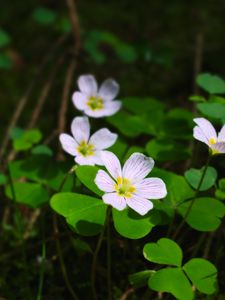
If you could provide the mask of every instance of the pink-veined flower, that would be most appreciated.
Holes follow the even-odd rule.
[[[75,162],[81,165],[103,165],[101,158],[101,154],[104,149],[108,148],[114,144],[117,138],[117,134],[111,133],[107,128],[103,128],[94,133],[91,137],[90,134],[90,125],[89,121],[87,117],[77,117],[72,121],[71,128],[72,136],[64,133],[62,135],[61,133],[59,138],[63,149],[68,153],[75,157]]]
[[[118,159],[112,152],[106,151],[102,154],[102,160],[110,176],[104,170],[99,170],[95,178],[95,182],[99,189],[106,193],[102,196],[104,203],[108,204],[119,210],[123,210],[128,206],[141,215],[144,215],[153,208],[153,204],[150,200],[163,198],[166,196],[167,192],[165,184],[160,178],[145,178],[153,168],[155,160],[140,153],[135,153],[131,155],[122,168]]]
[[[116,113],[121,107],[121,102],[113,99],[118,95],[119,90],[119,86],[117,82],[112,79],[108,79],[104,81],[98,89],[98,86],[96,80],[93,75],[83,75],[78,78],[78,86],[80,90],[75,92],[72,96],[72,101],[76,108],[84,112],[88,117],[98,118],[106,116],[110,116]]]
[[[194,138],[204,143],[210,148],[212,155],[225,153],[225,125],[223,126],[218,134],[213,126],[207,119],[203,118],[195,118],[194,121],[197,125],[198,126],[195,126],[193,131],[194,133]]]

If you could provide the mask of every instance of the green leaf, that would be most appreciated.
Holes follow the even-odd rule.
[[[115,49],[116,52],[118,56],[121,60],[122,62],[127,63],[132,63],[136,61],[137,59],[137,54],[134,48],[130,45],[123,43],[119,42],[121,43],[118,43],[116,48]]]
[[[206,101],[205,97],[198,95],[194,95],[192,97],[191,95],[188,99],[191,101],[196,102],[206,102]]]
[[[7,181],[7,177],[2,173],[0,173],[0,185],[5,185]]]
[[[135,137],[140,135],[141,134],[146,132],[146,125],[145,121],[141,116],[131,115],[127,113],[121,111],[116,114],[116,115],[107,118],[107,122],[108,122],[114,126],[124,135],[130,137]]]
[[[31,152],[32,152],[32,154],[44,155],[53,156],[53,151],[48,146],[44,145],[39,145],[35,147],[34,147]]]
[[[200,188],[200,191],[204,191],[210,189],[215,183],[217,179],[217,172],[215,168],[209,166],[206,171],[205,175]],[[204,167],[200,169],[196,169],[192,168],[186,171],[185,173],[185,177],[188,182],[193,188],[197,189],[199,184],[205,167]]]
[[[18,139],[22,137],[24,133],[24,129],[23,129],[19,127],[14,127],[10,132],[10,136],[12,140]]]
[[[159,161],[162,161],[175,160],[175,161],[187,159],[190,155],[189,150],[181,144],[177,142],[171,140],[165,139],[151,139],[151,141],[147,143],[146,148],[147,153],[153,158]]]
[[[158,177],[162,179],[165,182],[167,189],[169,192],[166,197],[166,198],[163,199],[163,202],[168,205],[175,209],[179,203],[194,196],[195,194],[194,190],[191,188],[183,176],[175,174],[175,173],[164,170],[158,168],[154,168],[151,173],[150,172],[151,177]]]
[[[158,271],[149,279],[148,284],[151,289],[160,292],[167,292],[172,294],[176,299],[183,300],[192,300],[193,298],[193,294],[191,286],[189,282],[181,268],[166,268]]]
[[[217,189],[215,192],[215,197],[220,200],[225,200],[225,191],[223,190]]]
[[[225,214],[225,205],[221,202],[213,198],[201,197],[203,198],[196,198],[193,205],[192,206],[189,214],[188,215],[186,222],[193,228],[197,230],[204,231],[212,231],[218,228],[221,223],[221,219]],[[190,206],[190,201],[182,204],[178,207],[178,210],[180,214],[184,217],[185,216],[189,206]]]
[[[5,191],[7,196],[11,199],[19,203],[25,204],[33,208],[35,208],[39,207],[48,202],[49,198],[48,192],[42,187],[42,185],[36,183],[20,182],[15,182],[17,183],[13,183],[13,187],[10,186],[12,185],[7,185]]]
[[[128,238],[133,239],[138,239],[143,237],[147,235],[151,230],[157,222],[157,216],[152,213],[154,212],[151,212],[144,216],[141,216],[134,211],[128,208],[124,209],[126,210],[120,211],[113,209],[113,216],[114,226],[117,232],[121,235]]]
[[[78,253],[78,254],[89,253],[93,254],[93,252],[91,248],[88,243],[82,240],[77,238],[78,239],[74,239],[72,240],[73,244],[73,245],[75,249]]]
[[[22,135],[19,135],[19,137],[13,140],[13,146],[16,151],[22,151],[30,149],[33,145],[34,144],[38,143],[41,140],[42,136],[41,132],[37,129],[30,129],[32,130],[24,131]]]
[[[104,193],[100,190],[98,188],[94,181],[97,174],[98,170],[101,170],[97,167],[93,166],[88,166],[84,165],[82,166],[78,166],[76,169],[76,174],[80,181],[90,190],[96,194],[100,196],[102,196]]]
[[[33,13],[33,18],[34,20],[42,25],[49,25],[55,22],[57,15],[53,10],[44,7],[40,7],[36,9],[35,9]]]
[[[216,268],[213,264],[206,260],[201,258],[195,258],[193,259],[192,259],[183,266],[183,269],[189,278],[200,292],[207,294],[212,294],[216,292],[217,290],[218,285],[217,280],[217,270]]]
[[[33,144],[39,143],[42,138],[42,132],[41,134],[40,130],[36,129],[31,129],[26,131],[25,131],[23,136],[24,140],[28,141]]]
[[[144,255],[145,258],[150,261],[155,263],[172,265],[180,267],[182,263],[182,251],[178,244],[172,240],[167,238],[162,238],[156,243],[149,243],[145,244],[143,251]]]
[[[13,64],[13,62],[11,58],[10,57],[7,52],[1,52],[0,55],[0,69],[8,70],[12,68]]]
[[[23,160],[19,160],[10,162],[9,167],[12,178],[15,179],[26,178],[33,181],[40,183],[47,186],[56,191],[58,190],[68,171],[71,167],[70,162],[56,162],[54,158],[49,157],[49,155],[43,155],[30,155],[27,159]],[[69,177],[68,175],[63,187],[63,191],[71,191],[73,184],[73,176],[72,173]]]
[[[139,288],[140,287],[146,286],[148,282],[150,276],[155,273],[155,271],[149,270],[144,270],[146,271],[142,271],[129,275],[129,280],[130,284],[134,286]]]
[[[217,103],[200,103],[196,105],[199,111],[208,117],[214,118],[217,119],[224,119],[225,117],[225,104]]]
[[[123,105],[126,109],[132,113],[140,115],[145,115],[153,112],[154,113],[160,112],[164,111],[166,107],[164,103],[162,103],[162,102],[150,97],[127,97],[123,99]],[[155,122],[157,121],[155,120],[154,120]],[[150,119],[149,122],[151,121]]]
[[[1,29],[0,30],[0,48],[4,47],[9,45],[11,41],[11,37],[10,36],[5,30]]]
[[[225,82],[221,77],[207,73],[203,73],[203,74],[198,75],[197,80],[198,85],[210,94],[221,94],[225,93]]]
[[[219,188],[224,191],[225,191],[225,178],[223,178],[219,180]]]
[[[73,193],[58,193],[53,196],[50,201],[51,207],[59,214],[65,217],[68,224],[79,234],[86,236],[92,236],[97,234],[101,231],[103,226],[105,222],[107,206],[102,200],[92,197],[85,195]]]

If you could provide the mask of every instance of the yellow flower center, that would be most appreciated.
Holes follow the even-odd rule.
[[[210,138],[209,140],[209,144],[212,145],[216,143],[216,140],[214,138]]]
[[[77,148],[77,150],[81,155],[85,157],[90,156],[92,156],[94,153],[94,145],[90,144],[89,145],[86,141],[82,141]]]
[[[129,179],[125,178],[118,177],[115,185],[115,189],[118,195],[120,196],[129,197],[127,198],[131,197],[134,192],[135,192],[136,188],[134,187]]]
[[[92,96],[90,97],[89,98],[87,104],[92,110],[98,110],[103,108],[103,99],[101,97],[97,96]]]

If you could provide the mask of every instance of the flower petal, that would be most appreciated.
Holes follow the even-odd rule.
[[[217,138],[217,134],[212,124],[207,119],[203,118],[195,118],[193,121],[198,125],[201,130],[203,135],[205,136],[208,141],[213,138],[216,142]]]
[[[71,126],[71,131],[76,141],[79,143],[83,141],[87,141],[86,142],[89,140],[90,132],[90,126],[89,121],[87,117],[77,117],[73,119]]]
[[[102,159],[101,160],[101,155],[102,151],[95,151],[93,155],[92,156],[93,162],[94,160],[95,165],[102,165],[100,166],[104,165]]]
[[[90,117],[95,118],[100,118],[106,116],[105,110],[103,109],[94,110],[90,109],[91,108],[87,106],[87,107],[84,111],[85,114]]]
[[[224,124],[220,131],[218,135],[218,142],[225,142],[225,126]]]
[[[96,176],[94,181],[96,185],[97,185],[99,189],[105,192],[106,192],[110,193],[115,191],[114,184],[115,186],[115,182],[112,179],[105,171],[101,170],[99,170]]]
[[[77,143],[72,136],[62,133],[64,134],[60,134],[59,139],[63,149],[68,153],[74,156],[76,156],[78,153],[77,149],[78,145]]]
[[[193,134],[194,138],[204,143],[209,146],[209,142],[202,130],[199,126],[195,126],[193,130]]]
[[[148,174],[152,169],[154,165],[154,161],[152,158],[148,157],[141,153],[135,153],[131,155],[124,165],[122,173],[124,178],[127,178],[133,181],[136,181],[142,179],[148,175]]]
[[[225,142],[218,142],[214,144],[211,146],[211,150],[212,149],[214,153],[212,154],[221,154],[225,153]]]
[[[152,202],[144,198],[134,195],[130,198],[126,198],[126,201],[127,205],[139,214],[143,216],[144,215],[148,213],[148,211],[152,209],[153,207],[153,206]]]
[[[83,75],[78,78],[78,84],[80,91],[84,93],[89,96],[93,96],[96,95],[97,91],[97,83],[93,75]]]
[[[74,92],[72,96],[72,101],[75,107],[80,110],[83,110],[88,106],[86,105],[87,101],[87,95],[84,94],[80,92]]]
[[[94,166],[95,164],[95,162],[92,156],[88,156],[86,157],[79,155],[75,157],[75,162],[80,165],[90,165]]]
[[[140,182],[136,184],[135,183],[136,190],[135,195],[137,195],[144,198],[151,199],[159,199],[164,198],[167,194],[166,186],[164,182],[159,178],[145,178]]]
[[[101,154],[101,158],[103,162],[104,165],[112,177],[117,180],[118,177],[121,177],[122,174],[121,167],[120,163],[116,155],[109,151],[102,151]]]
[[[94,145],[96,149],[105,149],[111,147],[115,142],[118,136],[117,134],[112,133],[106,128],[102,128],[93,134],[90,138],[90,143]]]
[[[101,84],[98,95],[106,101],[112,100],[118,95],[119,91],[119,86],[117,82],[115,80],[111,79],[107,79]]]
[[[106,116],[110,116],[116,114],[120,109],[122,105],[122,102],[120,101],[107,101],[109,102],[105,102],[104,107],[104,115]]]
[[[124,197],[120,196],[116,193],[106,193],[108,194],[104,194],[102,198],[104,203],[108,204],[120,211],[126,208],[126,202]]]
[[[90,109],[91,108],[87,106],[85,110],[84,111],[87,116],[95,118],[99,118],[107,116],[110,116],[116,113],[121,107],[122,103],[119,101],[107,101],[109,102],[104,102],[104,105],[102,109],[98,109],[94,110]]]

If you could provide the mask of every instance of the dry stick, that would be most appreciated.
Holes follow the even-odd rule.
[[[29,129],[36,125],[37,121],[43,106],[47,98],[51,88],[59,67],[62,63],[64,59],[64,55],[62,56],[61,56],[57,63],[56,63],[54,68],[49,77],[49,78],[43,88],[40,96],[37,102],[37,105],[32,115],[29,123],[28,124],[27,129]],[[7,158],[6,161],[8,162],[13,161],[17,153],[13,148],[9,153]]]
[[[41,94],[36,104],[36,106],[32,114],[29,122],[27,128],[28,129],[32,128],[36,125],[41,112],[44,104],[48,96],[54,81],[58,70],[62,63],[63,63],[65,56],[63,56],[65,55],[61,56],[54,66],[54,67],[51,73],[50,74],[48,79],[42,90]]]
[[[63,91],[61,103],[59,111],[58,133],[64,132],[65,131],[66,123],[66,115],[68,107],[69,95],[70,90],[72,82],[73,75],[75,70],[75,60],[77,57],[79,53],[81,44],[80,35],[80,30],[79,23],[76,6],[74,0],[67,0],[66,3],[68,8],[68,12],[72,28],[72,30],[74,38],[74,54],[75,58],[74,58],[69,66],[67,71],[66,78]],[[64,156],[60,147],[58,150],[58,154],[57,158],[63,160]]]
[[[202,67],[203,47],[204,43],[204,36],[202,32],[198,32],[196,36],[196,48],[195,52],[194,69],[194,77],[193,88],[193,92],[195,95],[199,94],[199,88],[196,82],[196,79],[198,75],[201,71]],[[195,110],[195,105],[194,108]]]
[[[10,122],[6,131],[5,137],[3,139],[0,151],[0,160],[1,160],[8,145],[10,138],[10,133],[13,127],[15,127],[16,124],[26,104],[28,100],[32,90],[35,84],[36,80],[33,80],[32,82],[25,93],[19,101],[19,103],[15,110]]]
[[[73,59],[68,68],[67,72],[64,86],[63,90],[61,103],[59,111],[58,124],[58,133],[64,132],[65,131],[66,123],[66,116],[68,107],[68,103],[70,98],[70,90],[72,83],[73,76],[75,68],[75,60]],[[61,146],[58,151],[58,153],[57,158],[60,159],[64,158],[63,153],[62,155]]]
[[[128,299],[129,296],[135,292],[134,288],[129,288],[129,289],[125,291],[122,295],[119,300],[124,300]]]
[[[75,55],[78,55],[79,52],[81,47],[80,30],[79,22],[76,5],[74,0],[66,0],[69,15],[71,24],[72,26],[72,30],[74,38],[74,47]]]
[[[67,36],[67,33],[65,36],[65,34],[61,36],[60,37],[57,41],[50,49],[47,56],[45,56],[38,69],[32,81],[24,94],[20,99],[18,105],[15,110],[10,121],[4,137],[3,138],[0,150],[0,163],[3,156],[4,154],[9,142],[10,138],[10,133],[12,129],[16,124],[23,110],[29,99],[31,93],[33,89],[37,82],[37,79],[41,74],[51,57],[55,51],[65,40]]]
[[[196,41],[194,61],[193,72],[193,93],[194,95],[198,95],[199,93],[199,88],[196,82],[196,79],[199,73],[201,73],[202,65],[203,52],[204,42],[204,36],[202,32],[198,32],[196,36]],[[191,158],[186,161],[184,169],[188,169],[191,165],[193,161]],[[190,152],[193,153],[194,145],[194,140],[192,140],[189,145]],[[193,114],[196,114],[196,107],[195,103],[193,103],[192,110]]]
[[[60,66],[63,62],[66,55],[62,55],[58,60],[49,76],[49,78],[43,88],[40,96],[37,102],[36,108],[34,110],[29,122],[27,126],[27,130],[35,126],[37,122],[41,112],[43,106],[47,98],[55,78],[58,70]],[[36,222],[37,221],[40,214],[40,209],[36,209],[31,215],[29,219],[29,221],[26,227],[23,239],[28,239]],[[17,154],[15,150],[11,150],[8,156],[6,161],[8,162],[13,160]],[[7,209],[6,210],[5,214],[8,214]]]
[[[207,259],[209,258],[209,254],[211,246],[213,242],[213,239],[215,235],[215,232],[211,232],[208,237],[207,243],[206,243],[204,252],[203,257],[203,258]]]

